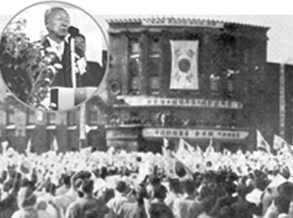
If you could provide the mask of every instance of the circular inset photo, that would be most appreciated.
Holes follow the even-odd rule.
[[[26,8],[13,17],[2,32],[0,46],[0,68],[2,77],[9,91],[18,99],[22,102],[31,107],[50,111],[59,110],[68,110],[91,98],[101,83],[105,74],[108,56],[107,53],[107,44],[105,35],[101,27],[94,18],[82,9],[74,5],[63,2],[56,2],[50,1],[32,5]]]

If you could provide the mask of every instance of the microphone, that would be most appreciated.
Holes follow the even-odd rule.
[[[77,36],[79,33],[79,29],[73,26],[71,26],[68,28],[68,32],[71,36],[72,37]]]

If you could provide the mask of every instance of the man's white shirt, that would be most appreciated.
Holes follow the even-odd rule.
[[[56,53],[59,59],[62,60],[63,52],[64,54],[65,45],[65,41],[63,41],[60,43],[58,43],[54,41],[48,37],[47,38],[50,44],[50,49],[52,49],[52,51]]]

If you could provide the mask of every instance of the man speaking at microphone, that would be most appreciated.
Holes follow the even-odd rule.
[[[62,68],[56,71],[51,86],[60,87],[79,87],[84,86],[79,78],[79,74],[87,73],[80,69],[80,62],[77,55],[71,55],[75,53],[74,44],[70,47],[70,42],[79,31],[77,28],[70,26],[70,17],[68,12],[64,8],[60,7],[53,7],[45,11],[45,25],[48,32],[44,39],[42,43],[46,54],[51,53],[55,54],[57,62],[61,64]],[[74,73],[75,78],[71,77]]]

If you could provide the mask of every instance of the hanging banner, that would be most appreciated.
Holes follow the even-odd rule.
[[[285,108],[286,104],[285,95],[285,66],[286,65],[282,64],[280,66],[280,75],[279,80],[280,84],[279,91],[279,119],[280,117],[279,124],[279,133],[282,138],[285,138],[285,126],[286,112]]]
[[[223,28],[224,26],[224,22],[211,20],[191,19],[188,18],[188,19],[172,17],[159,17],[157,18],[150,18],[142,19],[141,22],[143,26],[170,26],[189,27],[197,27],[216,28]]]
[[[177,89],[194,90],[198,90],[198,41],[172,40],[169,42],[171,43],[172,63],[170,89]]]
[[[167,138],[179,138],[200,139],[211,139],[211,138],[215,139],[230,140],[242,140],[246,138],[248,136],[249,132],[244,130],[225,130],[203,129],[186,129],[164,128],[144,128],[142,132],[143,136],[143,137],[158,138],[164,137]]]
[[[198,99],[178,98],[168,98],[156,97],[136,96],[117,96],[117,99],[121,100],[125,100],[124,101],[127,106],[147,107],[146,106],[152,107],[163,106],[170,107],[168,106],[183,107],[193,107],[212,108],[216,108],[237,109],[241,109],[243,108],[243,104],[241,102],[225,100]]]

